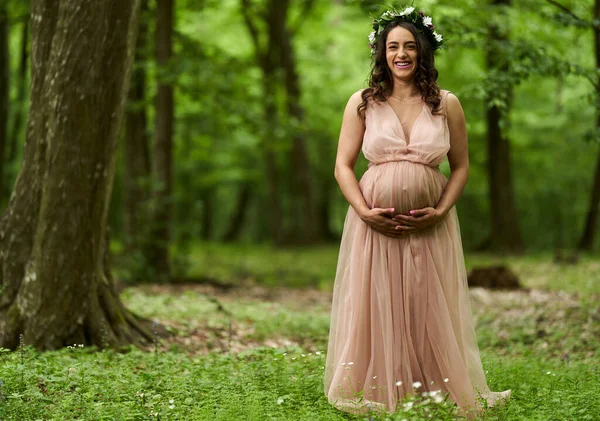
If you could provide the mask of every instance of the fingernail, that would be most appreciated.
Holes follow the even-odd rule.
[[[410,212],[411,216],[414,212],[412,209]]]

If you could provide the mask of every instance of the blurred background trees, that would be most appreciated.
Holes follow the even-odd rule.
[[[199,242],[269,243],[284,246],[337,243],[348,207],[332,176],[342,112],[349,95],[364,86],[370,62],[367,38],[370,31],[370,13],[379,14],[387,2],[336,0],[144,0],[124,126],[118,146],[118,158],[109,218],[113,249],[124,278],[131,281],[164,281],[186,277],[192,248]],[[453,2],[425,0],[417,5],[433,16],[437,27],[448,42],[437,58],[441,87],[457,93],[465,109],[470,137],[471,177],[458,206],[465,249],[508,253],[527,251],[571,249],[593,250],[598,247],[598,204],[600,197],[599,98],[600,4],[598,0],[462,0]],[[27,0],[0,0],[0,189],[4,210],[22,162],[29,89],[30,20]],[[355,168],[359,177],[367,166],[362,157]]]

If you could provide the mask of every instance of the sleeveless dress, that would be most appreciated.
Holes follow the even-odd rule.
[[[338,260],[333,295],[329,338],[324,381],[324,391],[330,403],[343,411],[360,414],[372,409],[381,409],[393,412],[405,395],[439,390],[463,409],[481,409],[480,397],[486,399],[490,406],[511,392],[490,392],[482,367],[472,319],[460,232],[456,209],[452,208],[441,222],[427,229],[396,238],[385,236],[364,223],[350,205],[345,221]],[[449,131],[444,111],[434,115],[424,101],[420,113],[412,127],[408,143],[396,113],[387,102],[372,102],[366,109],[362,151],[370,165],[358,183],[369,208],[395,208],[396,213],[408,214],[411,210],[437,205],[448,180],[438,169],[450,149]],[[442,107],[446,100],[448,91],[442,91]]]

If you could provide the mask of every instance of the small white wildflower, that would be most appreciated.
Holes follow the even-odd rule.
[[[377,377],[378,376],[373,376],[373,379],[376,379]]]
[[[435,395],[433,398],[435,402],[439,404],[440,403],[444,400],[442,396],[440,395]]]
[[[409,7],[403,10],[400,14],[400,16],[408,15],[412,13],[414,11],[414,7]]]
[[[549,375],[552,373],[549,371],[545,373],[548,375]]]
[[[303,357],[307,356],[305,354],[301,354],[302,358]]]
[[[292,357],[292,360],[295,360],[296,358],[297,357]]]
[[[170,404],[173,404],[174,402],[173,398],[172,400],[171,398],[169,401]]]
[[[342,362],[341,364],[342,366],[346,365],[346,362]]]
[[[286,356],[287,354],[287,352],[284,352],[282,355]]]
[[[374,44],[375,42],[376,35],[376,31],[374,29],[369,35],[368,39],[370,44]]]
[[[402,381],[397,381],[396,384],[396,386],[401,386],[403,384]]]
[[[174,409],[175,407],[175,405],[169,405],[168,408],[170,409]]]
[[[409,402],[407,402],[403,404],[404,410],[408,411],[409,410],[412,408],[413,404],[413,402],[411,401]]]
[[[423,24],[423,25],[427,26],[431,26],[432,24],[432,18],[428,16],[424,16],[422,20]]]
[[[447,378],[445,378],[444,381],[446,383],[450,380]]]
[[[321,352],[320,351],[316,351],[315,354],[315,355],[319,356],[317,355],[321,355]]]
[[[420,395],[423,397],[429,396],[429,392],[424,392]]]
[[[353,365],[353,362],[348,362],[348,365]]]
[[[437,32],[433,31],[433,35],[435,39],[437,42],[441,42],[443,39],[442,35],[438,34]]]
[[[413,388],[419,388],[423,385],[421,383],[417,381],[418,382],[414,382],[413,384]]]
[[[280,405],[284,402],[284,399],[280,397],[280,398],[277,399],[277,404]]]

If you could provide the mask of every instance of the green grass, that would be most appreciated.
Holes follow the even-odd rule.
[[[329,318],[331,279],[337,256],[335,247],[287,250],[276,250],[266,247],[202,245],[193,250],[191,276],[202,276],[241,286],[223,291],[206,286],[143,286],[127,288],[121,295],[128,307],[143,316],[154,319],[174,335],[145,350],[132,348],[122,353],[81,347],[41,353],[27,347],[13,352],[0,350],[0,420],[83,420],[366,420],[336,410],[324,399],[322,382]],[[513,389],[513,397],[507,406],[486,411],[483,420],[600,420],[600,311],[597,278],[598,261],[587,255],[577,266],[555,266],[549,254],[506,259],[506,263],[518,273],[525,286],[542,289],[528,292],[489,292],[476,289],[472,295],[473,310],[477,323],[477,334],[491,390]],[[394,415],[373,416],[378,420],[454,420],[447,406],[437,406],[420,400],[408,412],[401,409]],[[467,266],[502,262],[501,257],[468,255]],[[278,285],[313,287],[302,289],[278,289]],[[423,408],[428,408],[433,418],[423,416]]]

